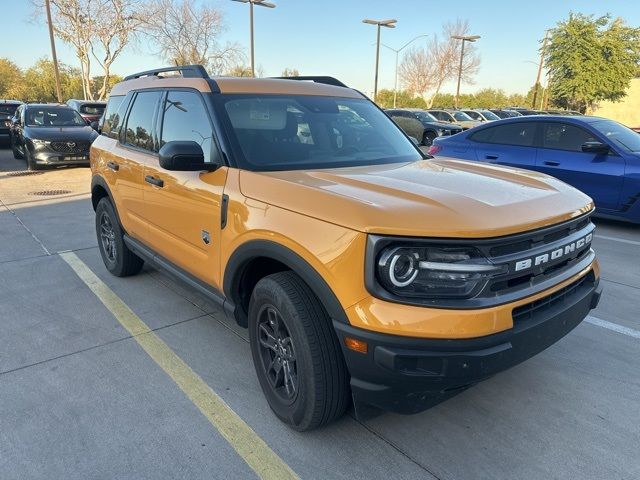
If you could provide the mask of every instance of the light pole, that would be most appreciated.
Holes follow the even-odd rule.
[[[481,38],[479,35],[466,36],[460,35],[452,35],[450,38],[460,40],[462,41],[460,61],[459,66],[457,86],[455,101],[455,107],[458,108],[461,79],[463,63],[465,43],[467,41],[472,43]]]
[[[275,4],[267,2],[263,0],[232,0],[241,3],[249,3],[250,7],[250,47],[251,69],[252,77],[255,77],[254,45],[254,5],[269,8],[274,8],[277,6]]]
[[[49,0],[45,0],[45,4],[47,17],[50,40],[52,54],[52,58],[54,66],[54,71],[56,87],[57,99],[59,103],[62,103],[62,98],[59,71],[55,45],[53,27],[51,17],[50,3]]]
[[[538,88],[540,81],[541,73],[543,68],[544,60],[544,54],[548,38],[548,30],[547,30],[544,37],[543,44],[541,49],[540,60],[537,73],[536,82],[534,86],[534,91],[532,103],[532,108],[535,108],[538,92]]]
[[[380,43],[380,31],[381,27],[395,28],[396,19],[380,20],[379,22],[378,20],[364,19],[363,23],[375,25],[377,26],[376,56],[375,70],[374,91],[374,96],[373,100],[376,101],[377,94],[378,78],[379,57]]]
[[[396,53],[395,64],[395,75],[394,88],[393,107],[396,108],[397,96],[398,72],[398,63],[399,53],[408,46],[415,41],[421,38],[429,36],[425,34],[417,36],[398,49],[395,49],[383,43],[381,45]]]

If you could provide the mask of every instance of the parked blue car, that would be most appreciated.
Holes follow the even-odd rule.
[[[500,120],[462,132],[454,136],[437,138],[428,152],[432,155],[450,157],[510,166],[539,171],[553,176],[583,191],[593,199],[599,216],[640,223],[640,135],[615,121],[598,117],[582,116],[528,116]]]

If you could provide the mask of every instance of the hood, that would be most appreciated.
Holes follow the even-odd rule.
[[[275,172],[240,171],[240,187],[244,196],[361,232],[424,237],[449,237],[484,238],[512,234],[556,224],[579,216],[593,209],[593,203],[589,197],[557,179],[540,173],[442,158],[409,163],[345,168],[326,170]]]
[[[97,132],[87,125],[88,126],[55,127],[26,127],[25,130],[26,136],[32,139],[36,139],[48,141],[62,141],[66,140],[73,141],[84,141],[91,142],[97,137]]]

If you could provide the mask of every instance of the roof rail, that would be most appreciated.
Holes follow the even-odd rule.
[[[292,76],[290,77],[270,77],[273,78],[278,79],[293,80],[308,81],[341,87],[350,88],[339,80],[333,77],[329,76]]]
[[[199,78],[208,79],[210,78],[205,68],[201,65],[185,65],[183,66],[179,66],[167,67],[145,71],[126,76],[123,81],[131,80],[142,77],[153,76],[158,76],[158,74],[166,72],[180,72],[184,78]]]

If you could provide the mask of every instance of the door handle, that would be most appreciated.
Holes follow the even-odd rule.
[[[485,155],[485,159],[490,160],[496,160],[498,159],[498,155]]]
[[[560,164],[560,162],[552,161],[545,161],[543,162],[545,165],[552,166],[559,166]]]
[[[116,163],[111,161],[107,163],[107,167],[112,170],[114,171],[118,171],[119,169],[119,165]]]
[[[145,178],[146,182],[161,188],[163,187],[164,183],[162,179],[156,178],[150,175],[145,176]]]

